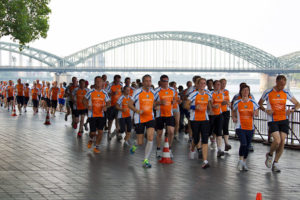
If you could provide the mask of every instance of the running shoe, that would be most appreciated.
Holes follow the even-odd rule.
[[[218,151],[217,153],[217,157],[225,156],[224,155],[224,151]]]
[[[95,147],[93,150],[94,153],[100,153],[101,151],[100,152],[99,148]]]
[[[225,145],[225,151],[228,151],[232,148],[231,145],[227,144],[229,145]]]
[[[189,159],[195,159],[195,153],[197,152],[193,151],[190,151],[189,154]]]
[[[171,160],[173,157],[174,157],[171,149],[169,149],[170,155]]]
[[[143,167],[146,168],[151,168],[152,167],[151,164],[150,164],[148,159],[145,159],[143,162]]]
[[[162,150],[160,149],[161,150],[156,150],[156,157],[158,158],[162,157]]]
[[[246,163],[244,161],[243,164],[243,169],[244,171],[248,171],[249,170]]]
[[[280,173],[281,171],[278,166],[278,165],[279,164],[274,162],[272,166],[272,171],[275,172]]]
[[[82,136],[82,132],[79,131],[77,135],[78,138],[81,138]]]
[[[267,168],[271,168],[272,166],[273,156],[269,155],[269,153],[266,154],[266,159],[265,164]]]
[[[238,161],[237,169],[240,171],[244,170],[243,169],[243,161],[241,160]]]
[[[209,163],[207,162],[203,162],[202,166],[200,166],[204,169],[206,169],[210,167]]]
[[[93,143],[93,142],[94,141],[90,140],[87,145],[87,148],[91,149],[90,148],[92,147]]]
[[[130,153],[133,154],[134,154],[137,148],[135,145],[131,145],[133,146],[130,148]]]

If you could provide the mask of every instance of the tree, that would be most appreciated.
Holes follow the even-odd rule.
[[[4,36],[11,36],[12,40],[19,43],[21,49],[28,43],[40,38],[46,38],[49,27],[49,17],[48,15],[52,12],[48,6],[50,0],[0,0],[0,38]]]

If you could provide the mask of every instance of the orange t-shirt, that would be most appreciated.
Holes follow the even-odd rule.
[[[253,121],[254,111],[259,108],[259,107],[256,102],[250,99],[246,102],[241,101],[243,100],[239,100],[234,103],[233,110],[236,110],[237,114],[237,123],[236,128],[239,129],[248,130],[252,130],[254,129],[254,125]]]
[[[31,88],[32,100],[38,100],[39,89],[37,88],[33,88],[32,90]]]
[[[24,96],[24,85],[22,84],[17,84],[15,87],[17,92],[17,96]]]
[[[148,92],[144,90],[142,89],[144,88],[140,88],[136,90],[135,91],[132,98],[132,99],[135,105],[136,109],[140,110],[143,113],[139,114],[135,113],[134,116],[135,125],[136,124],[141,123],[145,123],[149,121],[154,120],[153,106],[154,102],[154,92],[151,88]]]
[[[128,103],[131,98],[130,96],[126,97],[123,95],[118,99],[117,104],[123,109],[125,110],[123,111],[119,111],[118,114],[118,118],[123,118],[130,117],[130,110],[128,106]]]
[[[213,92],[211,93],[212,97],[212,105],[216,105],[219,107],[215,108],[212,108],[212,114],[215,115],[220,115],[222,112],[221,108],[222,104],[222,103],[224,100],[224,94],[221,92]]]
[[[59,97],[60,99],[64,98],[64,94],[65,90],[63,87],[61,87],[59,93]]]
[[[228,102],[230,102],[230,100],[229,91],[226,89],[224,89],[223,92],[224,96],[224,100]],[[221,106],[222,112],[230,111],[229,110],[229,109],[228,105],[223,105]]]
[[[106,103],[110,101],[110,99],[106,91],[102,90],[98,91],[94,89],[90,91],[85,95],[85,97],[88,101],[89,102],[88,105],[92,107],[92,110],[89,110],[89,117],[104,117],[104,113],[103,108],[106,104]]]
[[[51,100],[58,100],[58,98],[59,88],[57,87],[53,87],[51,88],[49,93],[51,93]]]
[[[7,92],[7,97],[13,97],[14,95],[14,86],[7,86],[6,90]]]
[[[31,90],[27,87],[25,87],[24,91],[24,95],[25,97],[29,97],[29,92]]]
[[[107,90],[109,94],[110,92],[111,96],[111,106],[115,106],[117,102],[117,101],[120,97],[122,94],[122,85],[120,84],[116,85],[112,83],[113,84],[109,85]]]
[[[173,104],[172,104],[175,97],[175,91],[174,89],[169,87],[170,88],[164,89],[160,88],[156,89],[155,94],[155,101],[165,101],[165,103],[160,105],[159,107],[160,107],[157,113],[156,112],[156,117],[169,117],[173,116]]]
[[[88,89],[84,88],[85,89],[75,88],[73,91],[73,95],[76,101],[75,109],[79,110],[83,110],[86,109],[85,105],[83,104],[83,100],[85,96],[88,92]]]

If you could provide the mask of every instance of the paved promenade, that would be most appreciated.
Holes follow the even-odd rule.
[[[69,122],[65,122],[63,114],[57,113],[56,117],[51,119],[51,126],[44,126],[45,113],[40,113],[34,117],[31,111],[20,116],[13,117],[5,110],[0,108],[0,199],[6,200],[15,199],[74,199],[91,200],[102,199],[107,200],[112,199],[133,200],[180,200],[184,199],[189,200],[209,199],[216,200],[255,200],[256,192],[261,192],[264,200],[293,200],[300,199],[300,151],[286,150],[283,155],[280,164],[282,172],[278,174],[274,174],[264,166],[265,154],[268,147],[261,144],[254,144],[255,152],[249,155],[249,172],[240,172],[236,170],[239,142],[231,140],[233,148],[224,158],[217,159],[215,151],[209,150],[209,161],[212,167],[204,171],[201,167],[201,160],[188,160],[188,151],[187,138],[182,134],[179,142],[174,142],[173,150],[174,156],[174,165],[163,165],[158,163],[153,150],[151,158],[152,169],[142,169],[142,163],[144,151],[139,151],[134,155],[129,155],[129,149],[115,139],[108,143],[105,134],[100,148],[102,153],[96,155],[86,147],[88,137],[86,132],[81,140],[76,137],[76,131],[72,130]]]

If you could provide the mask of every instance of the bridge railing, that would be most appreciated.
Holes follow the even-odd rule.
[[[272,138],[269,132],[268,125],[267,114],[259,109],[259,116],[254,118],[254,122],[255,130],[254,140],[265,143],[265,144],[269,144],[272,142]],[[288,116],[289,118],[289,124],[290,128],[288,136],[286,139],[286,142],[285,142],[287,146],[293,148],[300,149],[300,111],[295,111]],[[231,118],[229,125],[230,135],[235,138],[238,138],[236,134],[235,133],[235,122],[234,124]],[[292,106],[288,104],[287,108],[292,108]]]

